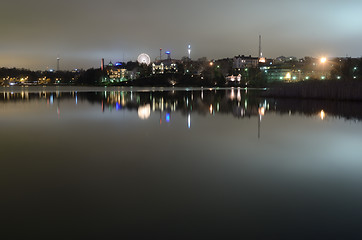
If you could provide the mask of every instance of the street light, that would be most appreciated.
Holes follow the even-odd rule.
[[[327,60],[326,57],[322,57],[320,61],[322,61],[320,62],[324,64]]]

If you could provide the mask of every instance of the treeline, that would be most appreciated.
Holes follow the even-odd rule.
[[[270,84],[268,91],[265,92],[264,96],[268,97],[287,98],[315,99],[334,100],[339,100],[362,101],[362,58],[353,59],[351,58],[346,58],[344,59],[340,59],[334,63],[330,75],[330,79],[326,80],[312,80],[289,83],[282,82]]]

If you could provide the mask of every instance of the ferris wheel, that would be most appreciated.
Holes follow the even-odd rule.
[[[143,53],[139,55],[137,60],[140,64],[144,64],[149,65],[151,63],[151,59],[150,59],[149,55],[148,55],[144,53]]]

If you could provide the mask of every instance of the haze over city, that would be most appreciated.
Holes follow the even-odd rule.
[[[34,70],[43,70],[55,67],[57,57],[61,57],[61,68],[65,69],[99,67],[100,58],[115,61],[135,60],[140,53],[146,52],[154,59],[159,55],[159,48],[171,51],[173,59],[187,56],[187,45],[192,44],[192,58],[206,57],[212,59],[231,57],[240,54],[258,56],[258,35],[263,35],[263,56],[274,58],[282,55],[299,57],[308,56],[347,56],[358,57],[362,55],[361,39],[362,33],[359,29],[362,19],[360,12],[362,2],[357,0],[337,1],[288,1],[284,0],[270,1],[245,1],[227,0],[223,1],[207,0],[164,1],[160,0],[117,1],[113,0],[97,1],[60,1],[46,0],[27,1],[23,0],[13,1],[6,0],[2,5],[0,17],[0,27],[2,31],[0,50],[0,66],[7,67],[28,68]]]

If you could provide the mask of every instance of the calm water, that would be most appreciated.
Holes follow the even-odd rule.
[[[118,239],[279,239],[360,239],[362,218],[362,104],[355,102],[332,102],[264,99],[259,96],[261,91],[246,91],[242,89],[186,89],[66,88],[0,88],[0,176],[2,233],[7,235],[6,239],[27,239],[31,237],[53,239],[77,239],[81,238]]]

